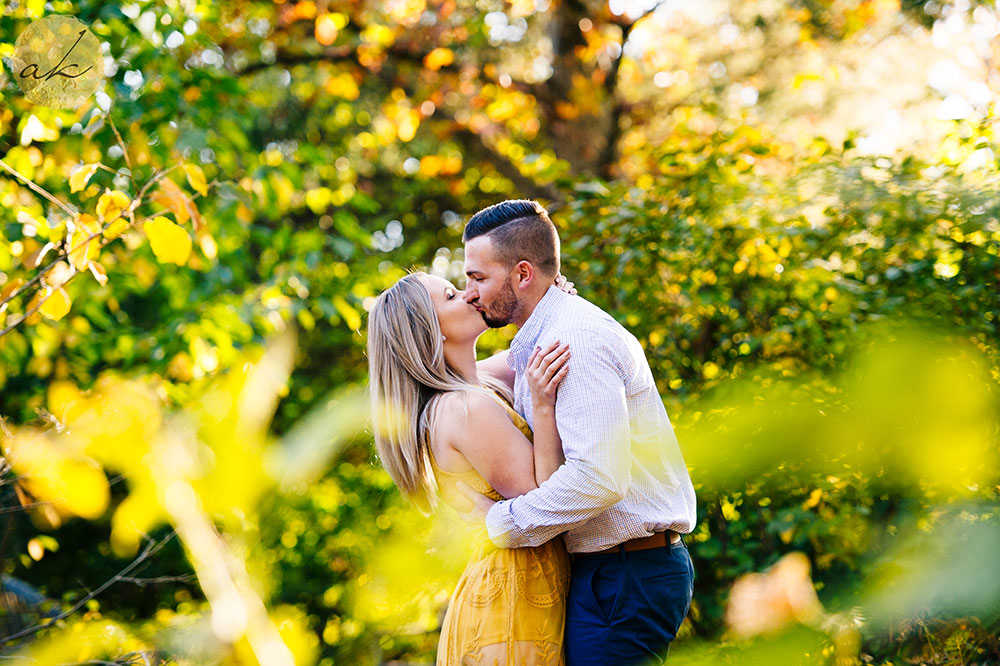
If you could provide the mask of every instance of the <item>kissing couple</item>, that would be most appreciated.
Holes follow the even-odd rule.
[[[662,662],[689,608],[693,590],[693,567],[682,534],[691,533],[695,522],[695,492],[639,340],[608,314],[582,297],[560,276],[560,243],[547,211],[535,201],[507,200],[472,215],[464,230],[466,287],[464,292],[442,278],[419,272],[408,274],[378,296],[369,314],[367,346],[376,448],[382,463],[403,495],[425,512],[434,507],[439,496],[470,520],[484,524],[489,540],[463,571],[445,614],[437,654],[437,666],[510,665],[626,666]],[[508,350],[477,362],[476,341],[485,330],[514,323],[519,329]]]

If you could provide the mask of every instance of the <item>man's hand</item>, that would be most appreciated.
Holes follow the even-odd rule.
[[[467,498],[470,502],[471,508],[465,511],[460,511],[459,515],[468,522],[480,526],[485,526],[485,518],[491,507],[496,503],[488,498],[477,492],[471,487],[463,482],[459,481],[456,486]]]

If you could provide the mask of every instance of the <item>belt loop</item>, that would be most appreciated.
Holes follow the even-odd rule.
[[[619,558],[622,562],[626,561],[626,552],[624,542],[618,545],[619,554]]]

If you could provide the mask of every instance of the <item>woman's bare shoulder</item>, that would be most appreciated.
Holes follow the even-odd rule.
[[[444,436],[466,435],[471,428],[479,429],[491,421],[501,417],[506,418],[506,411],[497,399],[481,390],[464,390],[451,391],[438,397],[436,429],[443,429],[440,434]]]
[[[439,467],[446,472],[459,473],[474,469],[462,451],[476,442],[478,433],[495,426],[495,418],[507,418],[504,408],[494,398],[477,390],[458,390],[448,392],[437,397],[434,408],[437,412],[433,428],[429,435],[430,446]]]

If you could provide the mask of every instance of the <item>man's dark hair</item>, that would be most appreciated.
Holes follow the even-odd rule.
[[[560,269],[559,242],[557,232],[546,210],[538,202],[529,200],[508,200],[483,209],[470,218],[463,231],[463,243],[484,234],[490,238],[499,263],[511,267],[521,260],[529,261],[543,274],[555,276]]]

